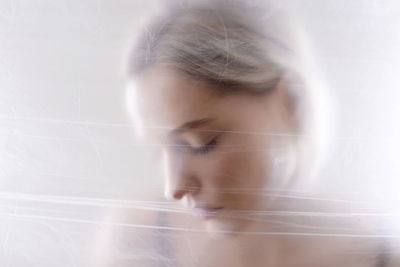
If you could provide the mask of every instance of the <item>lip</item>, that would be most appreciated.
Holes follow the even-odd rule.
[[[214,218],[222,212],[223,208],[221,207],[216,208],[212,207],[195,207],[193,210],[196,216],[203,220],[208,220]]]

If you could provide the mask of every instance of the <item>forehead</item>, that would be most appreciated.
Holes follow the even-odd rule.
[[[214,117],[221,116],[223,113],[219,104],[220,99],[211,93],[212,88],[209,84],[197,80],[178,71],[162,67],[155,67],[145,72],[131,81],[130,91],[132,91],[130,95],[134,95],[136,108],[137,111],[144,128],[159,128],[172,129],[177,127],[188,121],[205,117]]]
[[[210,131],[223,129],[231,131],[261,131],[266,130],[262,127],[273,127],[274,116],[279,112],[280,106],[277,97],[273,95],[256,96],[249,94],[233,94],[221,96],[212,93],[212,90],[218,90],[208,83],[197,80],[176,70],[161,67],[157,67],[149,70],[132,80],[132,88],[130,91],[134,97],[127,97],[128,105],[134,105],[131,114],[138,126],[140,135],[149,137],[164,138],[168,132],[190,121],[206,118],[212,118],[214,121],[206,126],[205,131]]]

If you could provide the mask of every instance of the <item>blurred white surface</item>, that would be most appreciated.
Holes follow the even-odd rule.
[[[162,181],[159,171],[153,164],[150,148],[138,144],[131,135],[130,123],[124,108],[122,71],[123,55],[143,13],[157,2],[120,0],[51,1],[39,0],[32,1],[0,0],[0,266],[91,266],[90,256],[97,241],[96,230],[108,207],[132,204],[144,192],[161,193]],[[329,86],[335,107],[336,129],[330,163],[325,168],[320,189],[349,194],[350,198],[360,195],[367,199],[378,200],[395,197],[400,186],[400,143],[399,139],[400,91],[400,5],[398,1],[344,0],[286,0],[281,3],[288,5],[302,19],[313,44],[316,60]]]

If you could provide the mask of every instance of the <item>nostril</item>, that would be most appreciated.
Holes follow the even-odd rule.
[[[183,198],[183,196],[187,193],[184,190],[180,189],[176,190],[175,190],[172,195],[172,198],[175,200],[179,200]]]
[[[166,199],[171,200],[181,200],[186,194],[194,195],[198,193],[200,189],[200,187],[196,186],[186,186],[168,187],[168,185],[165,189],[165,195]]]
[[[182,188],[177,188],[166,186],[164,194],[166,199],[171,201],[176,200],[180,200],[186,193],[184,189]]]

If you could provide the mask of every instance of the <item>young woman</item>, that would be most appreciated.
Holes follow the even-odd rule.
[[[363,266],[390,266],[389,258],[385,257],[384,242],[374,231],[375,225],[360,227],[360,220],[346,220],[338,216],[330,216],[326,211],[343,211],[343,207],[326,205],[316,200],[285,198],[283,193],[312,186],[326,146],[327,112],[322,89],[312,68],[300,31],[291,27],[287,17],[271,6],[262,8],[231,1],[205,1],[201,4],[185,5],[169,9],[154,22],[148,25],[133,50],[129,63],[129,83],[126,99],[138,135],[152,144],[159,144],[165,171],[165,195],[167,199],[179,202],[182,206],[167,206],[154,213],[147,211],[133,215],[137,227],[149,226],[155,234],[147,236],[151,244],[140,253],[133,252],[136,244],[131,244],[132,257],[125,257],[120,266],[191,266]]]

